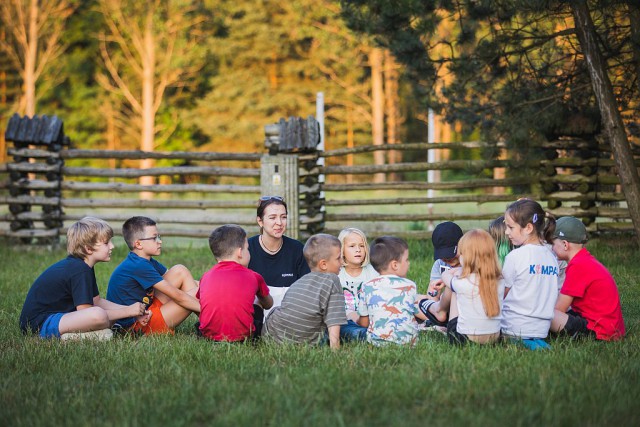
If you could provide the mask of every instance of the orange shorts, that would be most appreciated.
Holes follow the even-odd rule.
[[[163,304],[158,298],[154,298],[153,303],[148,307],[152,314],[152,315],[148,324],[144,326],[137,322],[130,328],[134,332],[141,332],[146,335],[155,334],[173,334],[174,330],[169,327],[166,323],[161,311],[161,308]]]

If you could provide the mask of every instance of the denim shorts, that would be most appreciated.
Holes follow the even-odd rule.
[[[61,319],[66,313],[56,313],[49,316],[42,325],[40,329],[39,336],[42,338],[60,338],[59,324]]]

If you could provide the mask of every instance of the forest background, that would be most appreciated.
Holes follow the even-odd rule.
[[[504,142],[524,156],[536,155],[528,150],[544,139],[575,138],[610,140],[617,160],[633,157],[619,150],[639,141],[637,97],[640,91],[640,5],[631,0],[515,1],[380,0],[326,1],[299,0],[282,4],[273,1],[175,0],[136,2],[120,0],[9,0],[0,4],[0,102],[3,122],[11,113],[59,115],[76,148],[206,151],[262,151],[263,126],[290,116],[306,116],[314,112],[316,92],[324,92],[327,149],[364,144],[389,144],[426,140],[427,109],[432,108],[454,126],[454,132],[435,136],[445,142],[478,138],[493,142]],[[630,207],[640,205],[640,180],[632,161],[619,171]],[[374,153],[370,161],[378,164],[400,162],[396,151]],[[416,160],[427,152],[406,153],[404,160]],[[631,213],[636,229],[640,231],[640,211]],[[152,167],[154,160],[148,159],[128,166]],[[588,49],[595,51],[599,63],[596,67]],[[483,153],[484,158],[498,155],[496,150]],[[602,90],[612,95],[603,101]],[[604,74],[593,75],[599,67]]]

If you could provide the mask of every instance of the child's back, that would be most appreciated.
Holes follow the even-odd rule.
[[[273,309],[267,316],[264,326],[264,335],[277,342],[284,342],[318,344],[327,336],[331,348],[339,348],[340,344],[339,336],[340,326],[347,323],[344,305],[344,298],[340,281],[337,275],[341,265],[341,243],[336,237],[326,234],[317,234],[308,239],[303,251],[306,260],[311,268],[311,272],[303,276],[293,283],[285,295],[280,306]]]
[[[381,276],[371,280],[364,285],[361,291],[358,313],[360,317],[358,323],[368,328],[367,335],[367,341],[375,345],[383,345],[388,343],[405,344],[412,344],[417,336],[417,322],[415,317],[417,310],[415,304],[417,292],[415,283],[405,277],[409,268],[409,253],[407,243],[402,239],[391,236],[384,236],[376,239],[372,242],[370,250],[371,263],[376,271],[380,272]]]
[[[260,333],[262,325],[262,315],[254,316],[254,300],[256,299],[268,309],[273,302],[266,284],[261,275],[247,268],[250,258],[246,232],[239,225],[227,224],[214,229],[209,238],[209,246],[218,263],[203,275],[196,297],[200,300],[199,330],[204,337],[217,341],[242,341],[249,338],[256,338]]]
[[[411,280],[394,275],[382,275],[366,283],[363,287],[361,293],[361,303],[359,311],[360,316],[369,316],[369,321],[367,341],[375,345],[383,345],[389,343],[403,344],[412,343],[417,335],[417,323],[415,316],[416,285]]]
[[[319,342],[325,336],[326,326],[345,324],[344,298],[342,296],[342,289],[337,275],[332,273],[325,273],[313,270],[293,283],[285,295],[280,306],[273,309],[268,316],[265,325],[265,333],[277,342],[309,343],[314,344]]]

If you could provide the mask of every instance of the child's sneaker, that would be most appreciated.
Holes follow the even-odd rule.
[[[113,333],[111,329],[107,328],[107,329],[98,330],[94,331],[79,333],[81,332],[73,333],[66,333],[61,335],[60,339],[65,341],[68,340],[72,340],[76,341],[83,340],[87,340],[104,341],[112,339]]]

